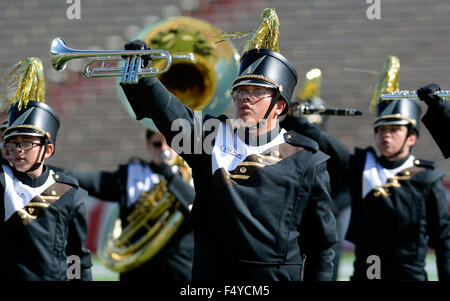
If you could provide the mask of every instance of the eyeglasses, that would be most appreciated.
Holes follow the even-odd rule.
[[[152,142],[153,147],[157,148],[161,148],[163,143],[161,142]]]
[[[19,148],[24,151],[27,151],[38,145],[40,146],[43,144],[29,141],[24,141],[22,142],[11,142],[5,143],[5,149],[8,151],[13,151],[17,149],[15,148]]]
[[[236,90],[231,92],[231,96],[232,96],[234,100],[241,100],[245,97],[248,97],[253,100],[273,96],[273,95],[270,91],[259,89],[255,90]]]

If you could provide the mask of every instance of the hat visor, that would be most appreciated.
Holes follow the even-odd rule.
[[[30,129],[16,129],[9,132],[4,136],[3,140],[6,140],[14,136],[27,136],[40,137],[44,137],[46,136],[41,133],[36,132]]]
[[[245,79],[234,84],[232,88],[233,90],[240,86],[259,86],[276,89],[278,88],[269,83],[262,80],[256,79]]]
[[[392,118],[380,118],[382,119],[377,119],[374,123],[374,128],[376,128],[383,125],[407,125],[411,123],[410,121],[404,119]]]

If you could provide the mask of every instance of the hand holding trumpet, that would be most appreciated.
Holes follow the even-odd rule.
[[[151,50],[144,41],[140,40],[135,40],[133,41],[128,41],[124,46],[124,50]],[[142,67],[147,67],[151,62],[152,58],[150,54],[146,55],[141,55],[142,61]],[[122,55],[123,60],[124,59],[128,59],[129,57],[130,56]]]

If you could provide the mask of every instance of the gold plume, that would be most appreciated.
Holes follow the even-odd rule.
[[[10,98],[7,96],[3,96],[1,102],[5,107],[18,102],[18,110],[26,106],[29,100],[45,102],[45,82],[42,62],[39,58],[31,57],[20,61],[11,67],[9,72],[2,81],[1,84],[4,88],[6,92],[6,95],[14,93]]]
[[[371,112],[376,115],[376,109],[378,102],[379,104],[381,94],[388,92],[395,91],[399,90],[399,79],[400,63],[399,59],[395,56],[389,56],[386,61],[383,67],[383,71],[381,75],[377,84],[371,100],[370,107]]]
[[[280,26],[279,19],[274,8],[265,8],[262,13],[260,19],[260,23],[257,29],[253,31],[243,32],[223,32],[221,36],[222,39],[216,43],[226,40],[231,40],[239,38],[248,36],[252,33],[252,37],[249,40],[244,47],[243,54],[249,50],[254,49],[267,49],[275,51],[280,52],[279,48],[280,32]]]
[[[298,96],[299,101],[304,102],[308,100],[312,99],[316,97],[320,97],[321,79],[322,79],[321,70],[317,68],[315,68],[310,70],[306,73],[304,82],[303,83],[299,93]]]

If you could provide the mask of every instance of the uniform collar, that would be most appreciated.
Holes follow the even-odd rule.
[[[270,131],[265,133],[258,136],[254,135],[253,134],[249,132],[248,128],[245,128],[245,130],[237,130],[240,139],[247,144],[253,146],[258,146],[266,144],[270,142],[277,137],[280,132],[281,129],[277,120],[275,127]]]
[[[18,171],[15,169],[13,169],[14,175],[17,179],[19,179],[22,183],[27,185],[31,187],[38,187],[44,184],[48,178],[49,174],[49,169],[44,164],[43,168],[43,172],[39,177],[35,178],[34,178],[25,173]]]
[[[390,161],[385,158],[387,157],[382,156],[377,159],[377,160],[383,168],[388,169],[394,169],[399,167],[403,164],[409,159],[410,155],[409,155],[402,158],[394,161]]]

